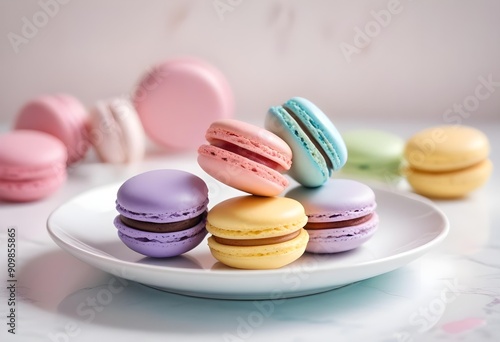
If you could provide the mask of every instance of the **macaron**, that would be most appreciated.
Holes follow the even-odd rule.
[[[184,171],[171,169],[161,169],[141,173],[125,181],[120,187],[117,193],[116,208],[119,213],[113,222],[118,231],[118,235],[125,245],[136,252],[148,256],[158,258],[177,256],[194,248],[203,240],[207,233],[205,226],[208,201],[208,188],[202,179],[190,173]]]
[[[376,210],[376,201],[374,192],[369,186],[357,181],[345,179],[331,179],[321,187],[311,188],[300,186],[289,191],[285,196],[299,202],[304,206],[308,221],[305,227],[310,237],[306,252],[326,254],[342,252],[354,249],[362,245],[372,237],[378,228],[379,220]]]
[[[147,135],[160,146],[170,150],[185,150],[194,149],[203,143],[204,132],[210,123],[216,120],[233,117],[234,111],[234,102],[232,92],[229,84],[222,72],[207,62],[193,58],[179,58],[166,61],[155,66],[143,77],[134,93],[133,102],[138,113]]]
[[[341,135],[329,118],[314,104],[307,99],[296,97],[289,100],[281,106],[270,107],[266,117],[265,127],[283,139],[291,148],[293,155],[293,161],[289,175],[305,187],[316,187],[322,185],[328,180],[334,170],[341,170],[347,159],[347,148]]]
[[[399,175],[401,170],[403,159],[403,153],[405,144],[405,140],[398,135],[380,130],[370,129],[358,129],[341,133],[346,145],[349,157],[342,171],[347,173],[351,173],[357,175],[371,177],[391,177]]]
[[[46,95],[40,96],[30,101],[23,106],[17,115],[13,129],[23,129],[36,130],[51,134],[63,142],[67,149],[68,156],[67,163],[72,164],[84,158],[90,145],[87,134],[88,120],[88,115],[86,109],[79,100],[72,96],[67,94],[57,94],[53,95]]]
[[[417,193],[431,198],[458,198],[463,197],[484,184],[489,178],[492,172],[492,163],[489,157],[490,147],[488,139],[484,133],[472,127],[456,125],[430,127],[421,131],[409,138],[406,144],[404,154],[409,166],[406,171],[406,177],[408,182]]]
[[[41,199],[52,194],[62,186],[67,178],[66,167],[67,153],[66,148],[60,140],[49,134],[43,132],[30,130],[15,130],[0,136],[0,200],[19,202],[26,202]]]
[[[258,127],[245,122],[232,119],[214,121],[208,128],[205,136],[209,144],[201,145],[198,150],[198,162],[201,168],[213,177],[229,186],[252,194],[264,196],[274,196],[280,194],[288,185],[288,180],[282,173],[290,169],[292,162],[292,153],[290,147],[279,137],[263,128]]]
[[[118,164],[123,164],[136,162],[141,160],[145,153],[145,136],[142,125],[134,108],[130,101],[124,98],[115,98],[113,99],[99,101],[90,112],[90,121],[89,134],[90,140],[97,153],[98,157],[102,162]]]
[[[301,204],[294,200],[281,197],[263,197],[250,195],[231,198],[216,205],[209,211],[207,219],[207,230],[212,234],[208,239],[208,245],[213,256],[222,263],[233,268],[248,269],[276,269],[291,263],[296,260],[304,253],[308,240],[308,234],[303,228],[307,221],[307,217]]]

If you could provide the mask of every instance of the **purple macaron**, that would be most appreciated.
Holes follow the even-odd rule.
[[[353,180],[341,179],[331,179],[321,187],[315,188],[297,187],[288,192],[285,196],[299,201],[304,207],[309,220],[304,228],[308,231],[310,239],[306,251],[313,253],[335,253],[350,250],[358,247],[370,239],[378,228],[379,218],[375,211],[376,205],[375,195],[372,189],[364,184]]]
[[[117,192],[116,208],[119,214],[113,222],[118,231],[118,236],[128,247],[137,252],[147,256],[159,258],[176,256],[184,253],[199,245],[207,233],[205,228],[208,200],[208,188],[202,179],[190,173],[181,170],[164,169],[150,171],[134,176],[123,183]]]

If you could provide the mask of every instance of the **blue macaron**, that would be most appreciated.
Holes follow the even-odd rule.
[[[302,185],[308,187],[315,187],[320,186],[328,180],[334,171],[343,167],[347,160],[347,148],[341,135],[331,121],[318,107],[308,100],[300,97],[294,97],[281,106],[271,107],[267,113],[265,127],[286,141],[292,150],[293,155],[292,164],[289,175]]]

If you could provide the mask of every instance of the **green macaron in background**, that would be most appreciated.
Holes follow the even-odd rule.
[[[358,130],[345,131],[342,135],[347,148],[349,157],[342,171],[344,173],[362,177],[375,178],[382,180],[392,180],[400,177],[403,159],[403,154],[405,143],[404,139],[395,134],[380,130],[370,129],[356,129]]]

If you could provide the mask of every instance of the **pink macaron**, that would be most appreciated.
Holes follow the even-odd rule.
[[[89,134],[90,140],[99,158],[102,162],[118,164],[123,164],[136,162],[141,160],[145,153],[145,140],[143,128],[136,112],[133,106],[129,100],[124,98],[114,98],[112,99],[99,101],[90,112],[90,121]]]
[[[60,140],[46,133],[32,130],[16,130],[0,136],[0,200],[22,202],[37,200],[45,197],[55,192],[66,180],[66,165],[67,155],[66,148]]]
[[[240,121],[232,119],[214,121],[206,132],[206,139],[209,143],[200,146],[198,150],[198,162],[202,169],[218,180],[237,189],[256,195],[267,196],[274,196],[280,194],[288,185],[288,180],[282,173],[290,169],[292,161],[292,153],[290,148],[281,138],[265,129]]]
[[[233,117],[234,103],[232,92],[226,79],[222,73],[213,66],[201,60],[192,58],[180,58],[166,61],[156,66],[143,77],[134,93],[133,101],[142,123],[147,136],[159,145],[169,150],[187,150],[197,148],[203,141],[203,135],[207,126],[215,120]]]
[[[89,143],[87,133],[88,116],[85,108],[76,97],[65,94],[58,94],[54,95],[46,95],[35,98],[24,105],[18,113],[14,126],[15,129],[21,129],[36,130],[51,134],[63,142],[67,149],[68,157],[67,163],[72,164],[82,159],[86,154],[89,147]]]

